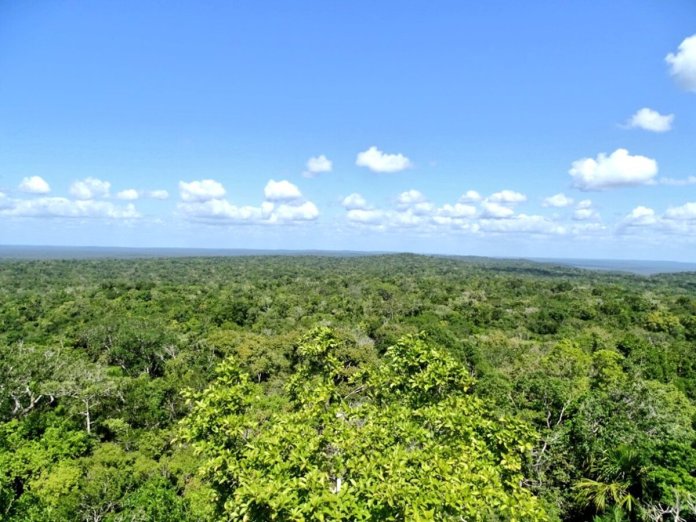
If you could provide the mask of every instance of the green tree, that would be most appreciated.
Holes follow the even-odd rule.
[[[327,328],[314,329],[298,346],[296,372],[288,384],[291,399],[286,409],[266,415],[260,388],[230,359],[220,366],[216,380],[201,394],[191,394],[192,414],[183,423],[183,436],[205,456],[205,473],[217,493],[219,515],[232,520],[448,520],[452,519],[489,520],[497,517],[507,520],[543,520],[547,517],[532,494],[522,486],[522,463],[531,450],[534,433],[530,427],[511,418],[494,415],[470,391],[475,382],[466,369],[442,351],[413,336],[405,338],[387,350],[382,365],[354,370],[349,353]]]

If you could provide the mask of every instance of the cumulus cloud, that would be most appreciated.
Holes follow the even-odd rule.
[[[516,204],[528,199],[524,194],[507,190],[501,191],[479,201],[477,205],[461,202],[461,198],[457,202],[436,205],[415,188],[398,194],[393,200],[392,208],[368,208],[362,196],[345,198],[344,203],[346,221],[355,226],[381,231],[396,229],[409,229],[420,234],[428,234],[447,231],[451,232],[484,235],[516,234],[537,236],[542,235],[559,235],[585,237],[602,232],[606,229],[589,199],[580,201],[574,209],[578,214],[573,221],[567,215],[563,220],[557,216],[544,216],[515,212]],[[563,201],[564,204],[571,205],[573,201]]]
[[[311,178],[321,173],[332,172],[332,161],[328,159],[325,155],[320,155],[318,156],[309,158],[306,164],[306,169],[303,173],[303,177]]]
[[[352,193],[344,198],[341,203],[344,208],[348,210],[365,210],[369,208],[369,206],[365,198],[361,194],[357,193]]]
[[[583,199],[577,203],[572,217],[574,221],[595,221],[601,219],[599,214],[593,207],[593,202],[589,199]]]
[[[696,202],[690,202],[678,207],[671,207],[666,211],[665,216],[667,219],[678,220],[696,220]]]
[[[119,206],[107,201],[83,200],[72,200],[61,197],[43,197],[37,199],[11,200],[4,208],[0,209],[0,215],[4,216],[13,217],[60,218],[97,218],[120,219],[134,219],[141,216],[133,205]]]
[[[254,221],[262,219],[263,213],[261,208],[249,206],[236,206],[223,199],[209,199],[204,201],[191,201],[180,203],[178,208],[185,216],[198,219],[226,220],[236,222]]]
[[[670,67],[670,73],[680,87],[688,91],[696,92],[696,34],[684,39],[681,43],[676,53],[670,53],[664,58]]]
[[[475,206],[462,203],[457,203],[453,205],[445,204],[437,210],[437,217],[458,218],[471,218],[477,215],[477,210]]]
[[[159,200],[165,200],[169,198],[169,194],[168,191],[162,189],[150,190],[139,190],[130,188],[120,191],[116,194],[116,198],[119,199],[129,201],[134,201],[141,198],[147,198]]]
[[[640,108],[630,119],[624,126],[628,128],[638,128],[653,132],[661,133],[666,132],[672,129],[672,123],[674,119],[674,114],[663,115],[653,109],[647,108]]]
[[[413,189],[400,193],[397,199],[397,206],[400,211],[408,211],[410,215],[422,216],[433,213],[434,205],[420,192],[414,189]],[[409,224],[411,221],[409,218]]]
[[[425,196],[420,192],[414,189],[413,189],[403,192],[398,196],[397,201],[400,206],[409,206],[426,201]]]
[[[93,177],[87,177],[85,179],[73,182],[70,187],[69,191],[71,195],[80,200],[88,200],[102,197],[105,198],[109,196],[109,191],[111,186],[110,182],[101,180]]]
[[[509,217],[514,214],[514,210],[509,207],[493,201],[484,201],[481,205],[483,211],[482,216],[486,218],[500,219]]]
[[[39,176],[32,176],[28,177],[24,177],[21,182],[19,186],[19,190],[26,193],[37,194],[45,194],[51,191],[49,184],[41,177]]]
[[[286,180],[276,181],[271,178],[264,188],[264,194],[267,201],[290,201],[300,199],[302,195],[298,187]]]
[[[381,225],[385,220],[385,214],[382,210],[356,208],[347,210],[346,216],[349,222],[360,224],[375,225]]]
[[[573,213],[573,219],[577,221],[582,221],[597,220],[600,218],[599,214],[595,209],[589,208],[577,208]]]
[[[569,206],[573,204],[573,199],[568,197],[562,193],[559,193],[552,196],[548,197],[544,199],[542,205],[545,207],[564,208]]]
[[[302,221],[311,221],[316,219],[319,215],[318,209],[314,203],[310,201],[306,201],[302,203],[295,205],[284,204],[276,205],[270,210],[269,223],[280,223]]]
[[[636,226],[654,225],[657,221],[657,217],[655,211],[651,208],[643,206],[637,206],[623,219],[623,225]]]
[[[627,149],[618,149],[608,156],[602,152],[595,158],[583,158],[573,162],[569,173],[573,179],[573,186],[584,191],[599,191],[614,188],[650,184],[658,172],[658,166],[655,160],[644,156],[636,155],[630,155]]]
[[[461,196],[460,195],[459,202],[465,203],[476,202],[481,201],[482,197],[477,191],[473,190],[469,190]]]
[[[134,189],[127,189],[120,191],[116,194],[116,198],[122,200],[133,201],[139,199],[140,195],[138,191]]]
[[[366,167],[374,172],[385,173],[389,173],[398,172],[406,169],[412,167],[412,163],[407,157],[400,153],[396,154],[388,154],[381,151],[375,145],[364,151],[359,153],[356,158],[356,166]]]
[[[223,197],[225,193],[223,186],[216,187],[208,182],[207,186],[208,190],[204,190],[200,184],[196,186],[192,197],[190,184],[186,184],[185,190],[181,190],[182,201],[177,205],[179,211],[185,218],[212,223],[227,224],[287,224],[312,221],[318,218],[319,210],[313,202],[304,200],[300,191],[296,186],[286,180],[280,181],[271,180],[265,185],[264,192],[265,199],[259,207],[247,205],[243,206],[234,205]],[[211,197],[213,193],[220,194],[216,197]]]
[[[510,190],[502,190],[491,195],[488,200],[495,203],[512,204],[520,203],[527,200],[527,196],[521,193]]]
[[[192,202],[196,201],[203,202],[224,197],[227,192],[220,182],[210,179],[204,179],[189,182],[179,181],[179,188],[180,196],[183,201]]]

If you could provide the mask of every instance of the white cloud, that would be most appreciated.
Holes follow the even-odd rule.
[[[270,180],[264,188],[265,199],[260,206],[237,206],[220,197],[209,197],[212,190],[207,192],[197,187],[195,194],[196,198],[189,197],[187,201],[183,196],[186,192],[182,190],[182,200],[177,206],[180,213],[187,218],[211,223],[226,224],[257,224],[261,225],[288,224],[317,220],[320,212],[313,202],[303,200],[299,189],[294,185],[286,181],[280,181]],[[198,194],[205,192],[204,199]],[[214,187],[208,183],[210,189]],[[218,188],[217,193],[221,192]]]
[[[343,207],[348,210],[356,210],[361,209],[365,210],[369,208],[369,206],[365,198],[361,194],[357,193],[352,193],[344,198],[342,202]]]
[[[455,232],[482,235],[512,234],[537,236],[544,235],[560,235],[586,238],[606,231],[607,227],[601,223],[599,215],[589,199],[581,201],[576,206],[574,220],[567,217],[533,215],[515,212],[515,204],[527,198],[522,194],[509,191],[501,191],[495,195],[496,202],[490,197],[482,200],[479,207],[469,204],[458,202],[453,204],[447,203],[437,206],[427,200],[420,191],[413,189],[398,195],[394,200],[394,206],[388,209],[370,208],[355,208],[346,201],[346,221],[353,225],[382,231],[386,230],[409,229],[418,234],[425,234]]]
[[[412,163],[407,157],[402,154],[388,154],[383,152],[373,145],[372,147],[358,154],[356,160],[356,165],[368,168],[374,172],[389,173],[401,171],[406,169],[412,167]]]
[[[134,189],[126,189],[121,191],[116,194],[116,198],[123,200],[132,201],[137,200],[140,196],[139,192]]]
[[[349,209],[345,217],[351,222],[360,224],[379,225],[383,223],[385,219],[385,214],[382,210],[366,209],[356,209]]]
[[[83,180],[73,182],[69,190],[70,194],[80,200],[88,200],[100,197],[108,197],[111,185],[110,182],[91,177],[88,177]]]
[[[306,169],[303,173],[303,176],[310,178],[314,177],[318,174],[327,172],[331,172],[332,168],[332,161],[328,159],[325,155],[320,155],[318,156],[309,158],[306,164]]]
[[[689,91],[696,92],[696,34],[684,39],[679,46],[677,53],[669,53],[665,58],[666,62],[670,65],[670,72],[680,86],[682,88]]]
[[[37,194],[45,194],[51,191],[49,184],[40,176],[31,176],[29,177],[24,177],[19,186],[19,190],[26,193]]]
[[[0,210],[0,215],[16,217],[63,218],[98,218],[121,219],[133,219],[141,216],[132,204],[121,207],[106,201],[82,200],[72,200],[61,197],[43,197],[38,199],[18,200],[11,200],[8,207]]]
[[[690,202],[678,207],[671,207],[666,211],[665,216],[667,219],[678,220],[696,220],[696,202]]]
[[[657,221],[657,217],[655,212],[653,209],[643,206],[638,206],[631,211],[623,220],[623,225],[636,226],[654,225]]]
[[[661,133],[671,130],[674,118],[674,114],[662,115],[653,109],[647,108],[642,108],[636,112],[626,124],[625,126],[629,128],[638,128],[649,131]]]
[[[491,195],[488,199],[493,202],[497,203],[510,204],[514,204],[523,202],[527,200],[527,196],[521,193],[509,190],[502,190]]]
[[[542,205],[546,207],[564,208],[569,206],[573,204],[573,199],[566,196],[562,193],[559,193],[552,196],[548,197],[544,199]]]
[[[501,219],[510,217],[514,214],[514,210],[508,207],[496,202],[489,201],[485,201],[481,204],[483,211],[482,217],[487,218]]]
[[[472,202],[476,202],[481,201],[482,197],[477,191],[473,190],[468,190],[467,192],[462,195],[459,199],[459,202],[466,203]]]
[[[474,206],[461,203],[457,203],[453,205],[445,204],[437,210],[437,217],[456,218],[471,218],[475,216],[478,210]]]
[[[238,222],[254,221],[261,220],[263,216],[262,209],[257,207],[247,206],[238,207],[223,199],[210,199],[203,201],[191,201],[178,204],[178,208],[185,216],[197,219],[217,219]]]
[[[188,202],[203,202],[215,199],[219,199],[225,196],[226,190],[220,182],[210,179],[205,179],[188,182],[179,181],[179,189],[181,200]]]
[[[590,199],[585,199],[578,202],[575,209],[573,213],[572,219],[576,221],[595,221],[600,219],[599,213],[592,207],[593,203]]]
[[[420,192],[414,189],[413,189],[403,192],[398,196],[397,201],[400,206],[409,206],[426,201],[425,196]]]
[[[286,180],[276,181],[271,178],[264,189],[264,194],[267,201],[290,201],[300,199],[302,195],[298,187]]]
[[[573,220],[580,221],[597,220],[600,218],[599,213],[595,210],[591,208],[577,208],[573,213]]]
[[[597,159],[589,158],[584,158],[574,161],[569,173],[573,179],[573,186],[584,191],[596,191],[620,187],[651,184],[658,171],[658,166],[655,160],[644,156],[636,155],[630,155],[627,149],[618,149],[608,156],[603,153],[598,154]]]
[[[169,194],[168,191],[161,189],[152,190],[148,191],[132,189],[127,189],[120,191],[116,194],[116,198],[121,200],[134,201],[140,198],[148,198],[160,200],[165,200],[169,198]]]
[[[315,220],[319,215],[318,209],[314,203],[310,201],[306,201],[301,204],[297,205],[281,204],[273,208],[269,218],[269,222],[274,223],[279,222],[283,223],[287,222],[308,221]]]

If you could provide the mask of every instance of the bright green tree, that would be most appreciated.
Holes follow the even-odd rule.
[[[350,352],[327,328],[316,328],[297,347],[298,363],[288,385],[290,400],[286,408],[269,412],[261,388],[230,359],[221,365],[216,380],[203,393],[190,395],[193,410],[183,425],[184,437],[206,457],[204,471],[217,493],[219,516],[231,520],[543,520],[547,518],[534,496],[523,487],[522,465],[536,435],[530,427],[512,418],[492,415],[484,402],[470,394],[474,381],[464,366],[418,337],[407,337],[388,349],[380,366],[356,369]]]

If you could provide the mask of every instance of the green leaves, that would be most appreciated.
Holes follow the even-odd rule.
[[[407,337],[386,351],[383,365],[350,374],[345,372],[349,358],[341,354],[340,343],[328,329],[314,329],[297,347],[297,372],[288,385],[294,391],[289,411],[273,412],[261,421],[258,416],[259,402],[247,376],[230,360],[222,365],[217,379],[206,391],[191,397],[193,410],[183,424],[184,435],[206,458],[205,473],[218,494],[220,515],[235,520],[444,520],[455,516],[482,520],[492,516],[522,520],[544,520],[545,514],[531,494],[522,487],[521,462],[534,436],[533,430],[511,418],[498,418],[487,411],[483,402],[467,393],[474,382],[464,367],[420,338]],[[344,387],[353,389],[347,396],[337,391]]]

